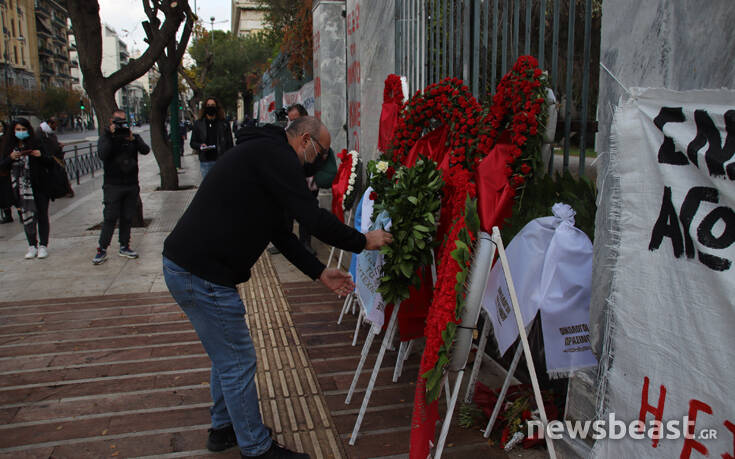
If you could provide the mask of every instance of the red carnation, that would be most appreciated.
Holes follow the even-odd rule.
[[[369,196],[370,201],[371,200],[375,200],[377,197],[377,193],[374,191],[372,191]]]
[[[517,175],[518,176],[514,176],[512,181],[514,186],[517,187],[518,187],[524,184],[525,182],[525,178],[521,176]]]
[[[532,169],[531,168],[527,163],[523,163],[520,169],[523,174],[526,175],[530,173]]]
[[[395,173],[395,168],[394,170],[393,166],[389,166],[389,167],[386,171],[386,175],[388,179],[392,179]]]

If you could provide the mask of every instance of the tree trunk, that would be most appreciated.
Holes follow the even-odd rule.
[[[174,88],[169,79],[162,76],[158,81],[152,92],[151,99],[151,118],[150,129],[152,146],[155,157],[159,166],[161,181],[160,190],[174,190],[178,189],[178,177],[176,168],[174,163],[172,146],[170,140],[166,135],[165,122],[168,117],[169,104],[173,98]]]

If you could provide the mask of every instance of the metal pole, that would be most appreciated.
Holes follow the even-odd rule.
[[[540,6],[539,19],[539,45],[538,56],[539,68],[543,69],[544,65],[545,45],[545,26],[546,0],[541,0]]]
[[[585,5],[584,46],[583,80],[582,87],[582,102],[581,121],[580,140],[579,163],[579,168],[578,172],[580,176],[584,175],[585,165],[586,134],[587,126],[589,81],[591,52],[591,0],[587,0]]]
[[[573,101],[572,75],[573,71],[574,43],[575,7],[576,2],[572,1],[569,5],[568,40],[568,45],[566,59],[566,81],[565,90],[566,94],[565,115],[564,147],[563,166],[563,171],[567,171],[569,164],[569,148],[570,146],[569,137],[571,130],[571,108]]]

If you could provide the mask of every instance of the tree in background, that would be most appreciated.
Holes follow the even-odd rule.
[[[142,0],[145,8],[156,13],[143,23],[153,32],[146,40],[148,47],[139,58],[130,59],[128,63],[107,77],[103,76],[101,68],[102,56],[102,32],[99,11],[99,4],[97,0],[67,0],[66,5],[76,39],[80,68],[84,77],[84,86],[95,108],[100,132],[107,127],[113,111],[118,108],[114,96],[117,90],[141,76],[150,69],[176,34],[190,9],[187,0]],[[163,22],[159,17],[159,12],[163,17]]]
[[[261,6],[265,7],[265,21],[270,25],[269,32],[280,45],[280,51],[287,56],[288,67],[296,79],[303,78],[304,68],[312,61],[313,53],[312,8],[312,0],[258,0]]]
[[[254,72],[262,74],[277,51],[277,43],[272,34],[252,34],[241,38],[229,32],[214,30],[214,37],[200,27],[199,32],[192,41],[189,51],[195,65],[179,71],[193,92],[193,96],[189,101],[189,109],[194,113],[198,112],[197,108],[204,97],[214,96],[218,99],[227,112],[233,113],[237,107],[238,92],[246,97],[253,89],[251,76]]]
[[[173,147],[169,138],[166,134],[165,124],[169,114],[169,107],[178,90],[178,82],[177,71],[187,47],[196,17],[187,5],[185,12],[186,20],[182,33],[178,40],[175,35],[171,36],[164,52],[160,54],[156,62],[160,75],[152,91],[150,99],[150,128],[152,149],[159,166],[161,179],[160,190],[178,190],[178,176],[174,162]],[[149,43],[155,40],[159,29],[154,25],[158,12],[155,8],[144,2],[145,12],[149,19],[143,26]],[[177,123],[179,120],[171,119],[171,123]]]

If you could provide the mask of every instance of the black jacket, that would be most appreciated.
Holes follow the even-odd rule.
[[[48,134],[39,127],[36,131],[36,138],[39,139],[42,148],[47,155],[56,157],[61,160],[64,160],[64,155],[63,148],[59,142],[57,137],[55,133]]]
[[[216,127],[217,144],[217,160],[226,152],[233,147],[233,143],[232,132],[229,123],[225,120],[216,119],[215,123]],[[201,144],[206,144],[207,136],[207,128],[205,118],[194,121],[190,143],[191,148],[198,153],[200,161],[207,161],[206,153],[200,150]]]
[[[273,242],[289,261],[313,279],[320,277],[325,265],[309,253],[284,223],[283,214],[287,212],[319,239],[331,245],[357,253],[364,249],[366,242],[365,235],[342,223],[328,211],[319,208],[317,200],[307,188],[303,169],[295,152],[287,142],[285,131],[278,127],[267,126],[262,128],[251,128],[241,143],[219,159],[202,183],[188,208],[164,243],[163,255],[193,274],[216,284],[232,287],[249,279],[251,269],[269,242]]]
[[[48,195],[47,169],[54,165],[54,160],[52,156],[46,152],[41,144],[37,143],[28,145],[23,149],[28,150],[37,150],[41,151],[41,157],[29,156],[29,162],[31,185],[34,192]],[[7,174],[9,178],[13,161],[8,154],[12,151],[12,146],[6,155],[4,154],[0,160],[0,171],[2,171],[3,175]],[[15,201],[15,196],[12,196],[11,200]],[[16,205],[16,201],[9,204]]]
[[[98,139],[98,151],[104,167],[104,185],[138,185],[138,153],[143,154],[148,154],[150,150],[149,146],[136,134],[133,135],[133,140],[129,141],[126,137],[117,136],[106,130]]]

